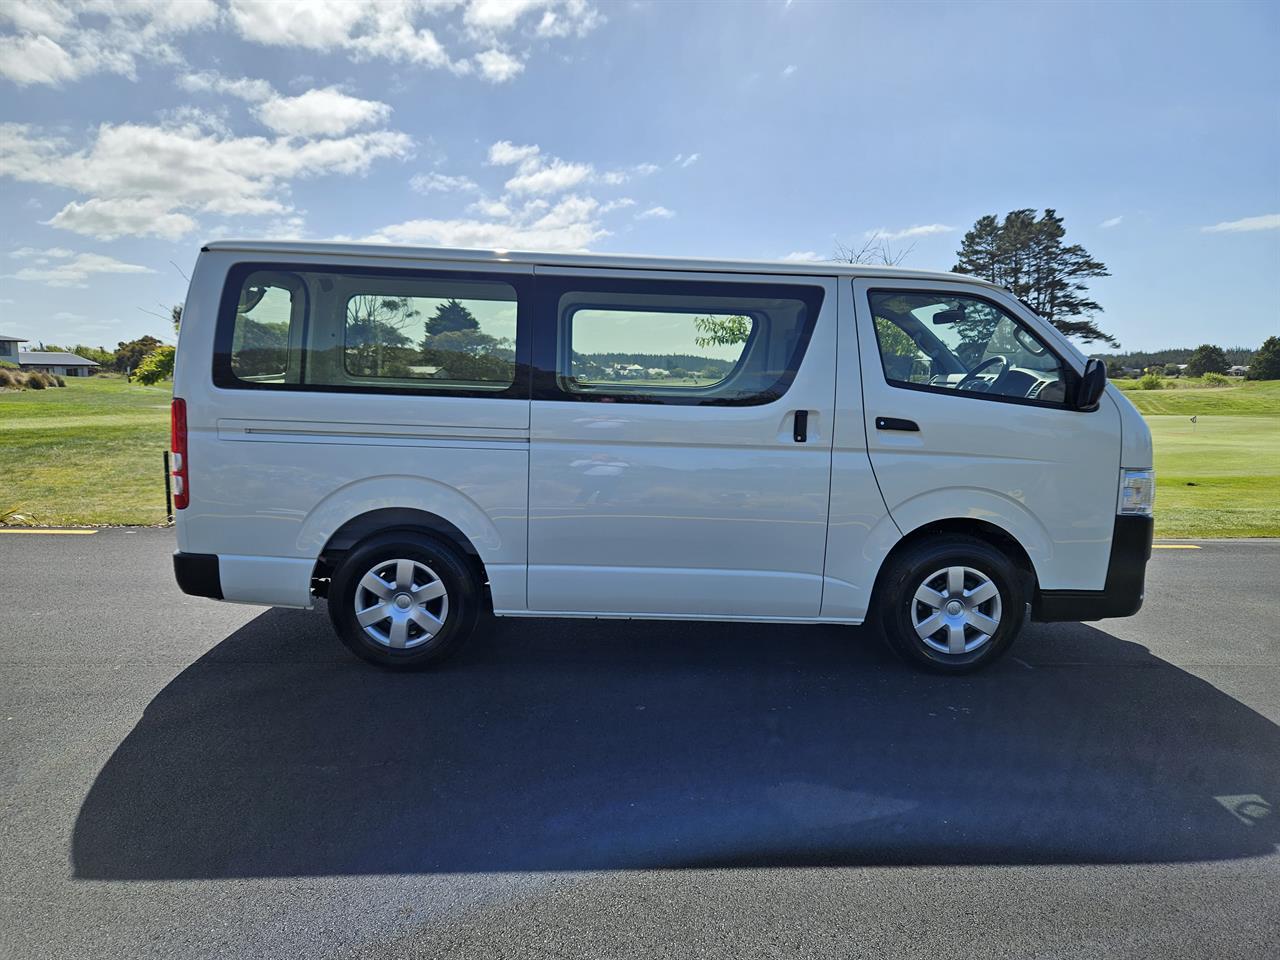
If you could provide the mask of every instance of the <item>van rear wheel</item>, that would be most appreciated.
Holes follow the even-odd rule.
[[[1024,576],[1006,555],[980,539],[961,535],[950,535],[912,545],[892,560],[882,580],[875,603],[875,619],[890,646],[912,665],[934,672],[956,674],[978,670],[1002,656],[1021,630],[1025,605]]]
[[[335,571],[330,586],[328,603],[331,620],[342,642],[359,657],[387,668],[417,669],[433,664],[454,653],[474,631],[480,607],[481,586],[472,568],[452,546],[434,538],[401,532],[376,536],[350,551]]]

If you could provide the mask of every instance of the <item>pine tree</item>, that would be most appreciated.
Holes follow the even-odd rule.
[[[1251,361],[1246,376],[1247,380],[1280,380],[1280,337],[1271,336],[1264,341]]]
[[[1100,330],[1089,315],[1102,312],[1102,307],[1088,295],[1087,279],[1109,276],[1106,265],[1094,258],[1080,244],[1064,245],[1065,230],[1063,218],[1049,207],[1038,220],[1034,209],[1027,208],[1008,212],[1002,223],[995,215],[981,216],[963,238],[953,271],[981,277],[1007,287],[1040,315],[1064,333],[1087,342],[1099,341],[1118,346],[1114,338]]]
[[[451,298],[444,303],[439,305],[432,316],[426,320],[425,331],[428,337],[443,333],[479,330],[479,324],[474,315],[456,299]]]

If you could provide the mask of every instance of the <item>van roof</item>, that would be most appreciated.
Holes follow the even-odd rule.
[[[208,243],[201,248],[205,251],[279,255],[295,254],[308,257],[357,257],[410,259],[475,263],[515,263],[561,267],[583,267],[646,270],[677,270],[689,272],[741,273],[917,279],[940,281],[962,280],[998,289],[1000,285],[972,276],[945,272],[827,261],[764,261],[666,257],[638,255],[577,253],[543,253],[519,251],[402,246],[368,243],[294,241],[248,241],[225,240]]]

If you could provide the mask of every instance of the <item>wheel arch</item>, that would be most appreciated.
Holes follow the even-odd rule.
[[[884,574],[900,554],[920,543],[943,535],[954,534],[968,535],[984,542],[1006,555],[1025,576],[1026,597],[1033,597],[1038,587],[1038,578],[1035,566],[1027,550],[1014,535],[1002,527],[989,521],[970,517],[954,517],[934,520],[923,524],[907,532],[895,543],[882,560],[873,585],[872,596],[878,596]]]
[[[483,559],[471,539],[456,525],[440,515],[421,509],[405,507],[388,507],[371,510],[348,519],[331,534],[317,558],[312,579],[312,590],[319,597],[327,596],[328,584],[333,572],[346,554],[370,537],[397,532],[431,536],[445,541],[462,552],[467,562],[485,587],[486,602],[488,602],[488,576]]]

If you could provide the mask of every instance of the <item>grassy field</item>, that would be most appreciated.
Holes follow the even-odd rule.
[[[43,525],[159,524],[165,521],[162,451],[168,448],[170,386],[145,387],[114,378],[68,378],[66,388],[37,391],[0,391],[0,514],[15,508],[32,523]]]
[[[149,388],[112,378],[68,379],[66,389],[0,393],[0,515],[12,508],[40,525],[156,524],[164,522],[162,453],[168,444],[168,386]],[[1154,391],[1124,390],[1150,422],[1154,437],[1157,475],[1157,537],[1280,536],[1280,382],[1238,383],[1228,387],[1204,388],[1181,382],[1173,389]]]

